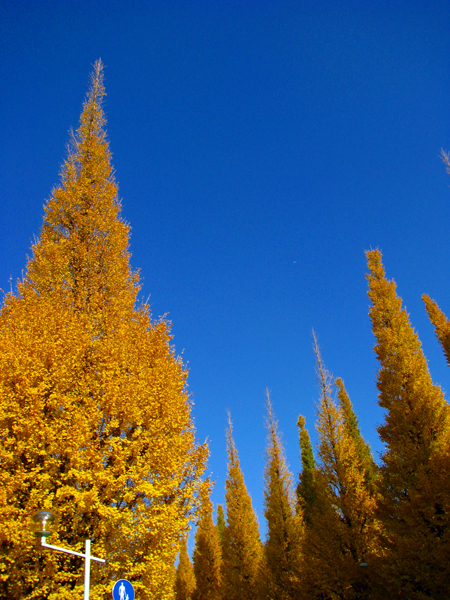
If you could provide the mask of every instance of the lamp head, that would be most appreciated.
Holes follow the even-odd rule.
[[[52,531],[47,529],[47,524],[53,522],[55,517],[53,513],[47,510],[43,510],[36,513],[33,517],[33,521],[39,525],[40,529],[35,532],[36,537],[40,537],[40,538],[44,537],[46,538],[52,534]]]

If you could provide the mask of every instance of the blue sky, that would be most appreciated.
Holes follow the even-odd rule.
[[[265,387],[269,388],[295,479],[300,468],[296,422],[299,413],[304,414],[313,439],[318,393],[310,329],[315,328],[328,370],[344,379],[365,436],[377,454],[382,449],[375,428],[384,418],[377,404],[376,372],[366,293],[364,249],[381,248],[388,276],[394,279],[422,341],[434,380],[448,390],[450,373],[419,298],[427,292],[450,317],[448,262],[449,252],[449,178],[439,157],[442,148],[450,149],[449,93],[450,89],[449,2],[263,1],[127,2],[3,2],[0,24],[0,191],[0,287],[7,290],[22,274],[34,235],[39,235],[44,203],[58,179],[71,127],[76,129],[93,62],[100,57],[106,66],[108,131],[125,218],[132,227],[132,267],[142,271],[142,298],[149,299],[155,319],[166,313],[173,323],[174,345],[188,363],[199,440],[209,439],[215,502],[223,502],[226,471],[225,429],[227,409],[231,414],[245,479],[264,532],[263,508],[264,426]]]

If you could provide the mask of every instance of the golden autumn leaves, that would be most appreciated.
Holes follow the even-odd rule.
[[[387,280],[379,251],[367,252],[370,313],[380,368],[378,375],[379,404],[385,409],[385,421],[377,429],[385,447],[380,466],[375,463],[368,445],[361,436],[356,416],[342,379],[335,379],[336,397],[332,390],[332,379],[325,367],[315,335],[314,341],[320,392],[316,426],[318,437],[316,460],[303,416],[298,419],[302,465],[296,497],[292,498],[292,477],[288,471],[271,403],[268,396],[268,438],[264,497],[267,537],[263,543],[259,541],[255,515],[244,483],[230,426],[228,432],[227,523],[219,511],[216,532],[223,530],[218,560],[222,560],[220,598],[265,600],[358,599],[442,599],[450,596],[450,435],[449,408],[441,389],[433,384],[419,340],[396,292],[395,282]],[[424,296],[425,305],[445,354],[449,356],[449,323],[435,302]],[[199,592],[207,572],[196,568],[198,551],[194,548],[194,577],[191,595],[177,595],[177,600],[209,598]]]
[[[110,593],[111,580],[126,575],[142,598],[172,598],[173,565],[180,541],[192,515],[207,455],[207,448],[197,444],[191,416],[191,401],[185,387],[187,372],[171,346],[170,325],[163,320],[153,323],[147,306],[136,306],[138,275],[130,270],[128,246],[129,228],[120,220],[120,210],[104,128],[102,64],[97,63],[72,149],[63,167],[61,185],[54,190],[45,208],[44,224],[27,266],[27,274],[16,293],[7,295],[0,316],[0,428],[2,439],[0,450],[1,501],[3,522],[0,555],[0,596],[7,598],[66,598],[82,594],[81,560],[48,553],[43,556],[36,554],[28,520],[40,508],[52,508],[60,517],[54,542],[81,549],[84,538],[91,538],[95,553],[107,557],[107,567],[92,571],[91,598],[101,598]]]
[[[420,344],[393,284],[386,279],[379,251],[368,251],[370,312],[380,368],[378,376],[379,402],[387,414],[378,431],[386,449],[378,467],[358,428],[356,416],[342,380],[336,379],[336,400],[316,341],[315,348],[321,393],[317,416],[318,450],[316,461],[303,416],[298,419],[302,468],[295,495],[269,396],[264,508],[268,526],[267,540],[261,543],[257,522],[241,471],[230,420],[227,439],[226,521],[222,510],[214,524],[209,481],[202,481],[208,450],[196,442],[186,384],[187,372],[171,345],[170,323],[152,320],[148,306],[136,306],[140,277],[130,269],[129,228],[120,218],[120,205],[104,126],[102,65],[98,61],[61,179],[46,205],[43,227],[16,293],[6,295],[0,315],[0,503],[2,519],[0,534],[0,597],[16,599],[65,598],[81,597],[81,560],[53,554],[38,554],[27,521],[40,508],[51,508],[60,516],[54,542],[81,549],[85,538],[91,538],[96,554],[107,557],[106,569],[92,571],[91,599],[110,597],[111,580],[126,576],[134,584],[139,598],[163,599],[190,597],[194,600],[259,600],[389,598],[445,598],[450,596],[450,415],[442,390],[433,384]],[[450,363],[450,324],[435,302],[423,297],[437,336]],[[175,560],[194,513],[197,517],[193,568],[185,547],[181,550],[175,587]]]

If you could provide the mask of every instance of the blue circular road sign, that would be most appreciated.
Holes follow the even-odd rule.
[[[135,594],[134,589],[131,583],[126,580],[122,579],[114,583],[112,591],[112,595],[114,600],[135,600]]]

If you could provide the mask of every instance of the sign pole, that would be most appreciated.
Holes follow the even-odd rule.
[[[84,583],[84,600],[89,600],[90,576],[90,570],[91,550],[90,545],[91,547],[91,542],[88,538],[85,542],[85,548]]]

